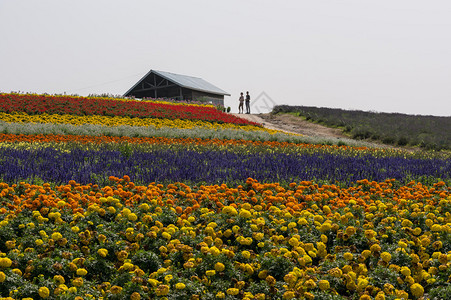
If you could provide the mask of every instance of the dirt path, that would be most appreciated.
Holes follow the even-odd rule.
[[[262,124],[265,128],[278,130],[290,133],[302,134],[302,135],[315,137],[338,138],[349,138],[338,129],[330,128],[317,124],[306,121],[298,117],[288,114],[281,114],[273,115],[268,113],[266,114],[234,114],[235,116],[249,120],[258,123]]]

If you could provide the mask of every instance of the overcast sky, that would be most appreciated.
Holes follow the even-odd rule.
[[[252,104],[254,112],[266,110],[262,107],[277,104],[301,105],[384,112],[446,116],[451,116],[451,0],[289,0],[279,1],[257,0],[232,0],[224,1],[202,0],[159,1],[79,0],[0,0],[0,92],[14,91],[79,94],[102,93],[123,94],[151,69],[199,77],[208,81],[231,94],[226,100],[226,105],[237,111],[239,92],[248,90],[254,100],[262,93],[266,93]]]

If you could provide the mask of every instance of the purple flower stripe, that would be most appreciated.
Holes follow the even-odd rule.
[[[451,180],[451,160],[437,159],[408,159],[393,157],[377,158],[369,155],[360,157],[350,157],[327,154],[302,155],[279,153],[249,153],[245,154],[228,151],[205,151],[201,153],[195,151],[169,150],[162,149],[149,152],[134,151],[128,153],[117,151],[99,151],[75,149],[68,154],[49,148],[35,150],[0,149],[0,172],[2,180],[9,183],[37,179],[61,184],[73,180],[85,184],[89,183],[106,184],[109,176],[118,176],[129,175],[133,182],[144,184],[152,182],[185,182],[214,184],[219,183],[233,183],[245,181],[249,176],[263,182],[289,182],[305,180],[323,181],[333,183],[337,182],[348,184],[363,179],[379,182],[391,178],[404,182],[432,177],[436,179]]]

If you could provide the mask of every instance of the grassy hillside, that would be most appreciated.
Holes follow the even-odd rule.
[[[386,144],[405,146],[419,146],[426,149],[438,150],[447,149],[451,149],[451,117],[424,116],[418,115],[409,115],[397,113],[380,113],[351,110],[346,110],[320,107],[296,106],[279,105],[273,109],[273,113],[294,113],[308,120],[329,126],[342,128],[344,132],[356,139],[368,139],[380,141]]]

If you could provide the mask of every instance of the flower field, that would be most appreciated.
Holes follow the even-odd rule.
[[[449,154],[347,146],[308,144],[282,133],[266,131],[259,126],[232,119],[220,111],[207,118],[202,112],[215,108],[208,106],[114,99],[0,94],[0,119],[20,132],[0,133],[0,296],[6,299],[371,299],[446,299],[451,293],[451,160]],[[106,135],[104,130],[77,135],[63,127],[60,134],[29,134],[37,126],[67,124],[76,127],[92,124],[114,130],[123,126],[139,126],[143,133]],[[153,134],[167,128],[177,134],[202,127],[212,131],[228,129],[228,138],[171,136],[166,137]],[[248,134],[246,139],[241,138],[242,131]]]

